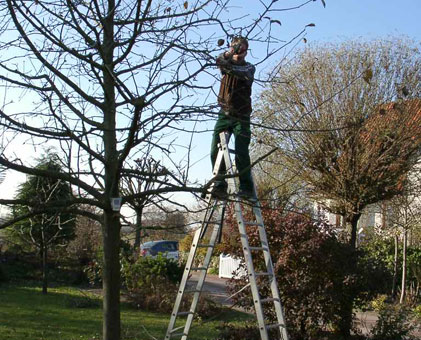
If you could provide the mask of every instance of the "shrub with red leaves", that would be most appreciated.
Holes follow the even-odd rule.
[[[313,339],[326,331],[329,325],[337,329],[345,316],[340,314],[344,307],[350,304],[359,293],[364,291],[360,284],[367,281],[363,278],[365,270],[353,268],[351,258],[357,254],[346,244],[342,243],[337,239],[332,226],[325,223],[317,222],[304,214],[292,213],[285,215],[279,210],[264,207],[262,211],[271,252],[272,259],[274,263],[279,288],[286,316],[288,329],[291,339]],[[235,216],[232,211],[228,209],[225,221],[223,247],[222,251],[243,258],[242,250]],[[241,307],[253,309],[250,288],[234,297],[234,301]],[[242,280],[230,280],[230,289],[233,293],[237,291],[247,283],[247,278],[243,276]],[[249,245],[254,246],[259,245],[258,229],[249,231]],[[270,292],[263,279],[259,279],[259,286],[263,297],[268,296]],[[262,270],[264,264],[262,256],[254,256],[255,261],[254,265],[256,271]],[[251,219],[250,212],[245,214],[246,219]],[[273,319],[276,315],[267,315]]]

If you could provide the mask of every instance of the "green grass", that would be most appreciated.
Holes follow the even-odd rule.
[[[27,286],[5,285],[0,285],[0,339],[19,340],[90,340],[101,339],[102,317],[101,301],[98,297],[75,288],[64,287],[56,288],[50,288],[47,295],[42,295],[40,288]],[[146,340],[156,338],[160,340],[164,338],[170,315],[135,310],[122,303],[121,313],[122,327],[122,340]],[[250,316],[245,314],[231,311],[225,311],[216,319],[209,322],[194,321],[189,338],[194,339],[209,340],[218,338],[216,327],[223,321],[229,321],[242,322],[246,320],[250,320]]]

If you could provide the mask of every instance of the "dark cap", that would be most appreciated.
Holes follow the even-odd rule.
[[[240,36],[234,36],[231,42],[230,46],[234,47],[235,46],[242,44],[245,44],[247,47],[248,49],[249,45],[248,40],[246,38],[239,35]]]

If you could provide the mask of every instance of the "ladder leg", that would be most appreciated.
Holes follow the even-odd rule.
[[[252,295],[261,338],[263,340],[269,340],[269,335],[268,330],[275,328],[279,329],[282,340],[288,340],[288,335],[286,329],[286,325],[276,278],[272,261],[270,254],[268,241],[261,212],[261,207],[258,200],[252,203],[252,211],[255,217],[256,222],[249,222],[248,224],[259,228],[260,247],[250,247],[247,233],[246,222],[244,219],[242,205],[239,201],[235,201],[235,211],[245,260],[247,268]],[[221,134],[221,147],[224,152],[224,158],[228,173],[233,176],[236,172],[236,168],[229,157],[228,142],[229,135]],[[260,295],[257,280],[257,275],[266,275],[269,280],[272,297],[263,300]],[[251,249],[256,250],[263,251],[266,272],[258,273],[255,272]],[[273,325],[266,325],[263,304],[272,301],[277,319],[277,323]],[[229,177],[229,186],[235,190],[236,186],[234,177]],[[255,195],[257,189],[254,187]]]
[[[288,340],[284,316],[272,260],[270,255],[269,246],[261,212],[260,204],[258,200],[251,205],[255,220],[246,222],[243,215],[243,208],[240,202],[236,201],[234,206],[245,260],[257,318],[261,340],[269,340],[269,329],[279,329],[282,340]],[[187,340],[188,336],[206,276],[216,242],[221,241],[223,218],[227,202],[213,199],[210,191],[207,196],[208,207],[201,228],[196,231],[176,300],[166,335],[165,340],[170,340],[172,336],[181,336],[181,340]],[[235,193],[237,187],[235,178],[236,174],[235,164],[231,161],[228,145],[230,134],[223,131],[220,135],[221,143],[212,175],[217,176],[222,162],[225,163],[230,194]],[[179,310],[191,271],[200,271],[198,282],[191,292],[194,294],[189,311],[180,313]],[[268,276],[272,297],[263,299],[260,295],[257,277],[263,275]],[[273,302],[278,323],[271,325],[266,325],[263,305],[268,302]],[[263,251],[266,272],[257,273],[254,267],[252,251]],[[259,228],[260,247],[250,247],[247,231],[247,226],[253,226]],[[193,269],[195,255],[198,247],[207,247],[206,255],[202,266]],[[209,244],[198,244],[204,237],[209,224],[214,224]],[[182,327],[175,328],[176,318],[180,315],[187,315],[186,323]],[[218,224],[212,221],[213,215],[217,210],[221,211]],[[183,328],[183,332],[178,334],[174,331]]]
[[[241,203],[236,201],[235,206],[235,212],[237,216],[237,219],[241,242],[247,269],[248,277],[250,284],[253,300],[255,310],[260,334],[262,340],[269,340],[268,332],[266,328],[260,294],[259,294],[255,271],[251,252],[246,229],[242,212]]]
[[[200,229],[200,235],[199,239],[202,239],[206,233],[208,227],[211,222],[213,215],[217,206],[218,202],[219,201],[215,200],[212,203],[211,197],[208,201],[208,207],[205,213],[204,219],[202,223],[202,225]]]
[[[260,204],[257,201],[257,204],[253,206],[253,211],[256,218],[257,223],[259,226],[259,234],[262,248],[264,248],[264,260],[266,265],[267,271],[270,275],[270,287],[273,299],[274,306],[278,324],[280,325],[279,329],[282,339],[283,340],[288,340],[288,336],[286,328],[286,323],[283,308],[281,302],[279,291],[273,264],[269,250],[269,244],[263,222],[263,218],[261,214]]]
[[[200,272],[199,278],[191,305],[190,310],[191,313],[187,316],[187,319],[184,330],[184,334],[180,340],[187,340],[187,336],[189,332],[194,316],[200,296],[207,274],[207,270],[209,266],[216,241],[222,225],[222,218],[220,224],[215,225],[211,236],[209,244],[210,246],[207,251],[204,261],[203,268]]]
[[[175,336],[181,336],[181,340],[186,340],[189,333],[190,329],[204,283],[216,241],[221,229],[223,215],[221,214],[217,222],[211,221],[215,211],[221,208],[219,201],[214,201],[212,206],[210,203],[208,210],[205,214],[205,218],[201,228],[196,231],[193,240],[187,261],[180,284],[168,327],[166,333],[165,340],[168,340]],[[199,279],[193,291],[193,298],[189,310],[185,312],[179,312],[185,292],[187,293],[186,288],[192,271],[199,271]],[[197,249],[201,247],[207,248],[206,255],[203,264],[197,267],[194,267],[194,261],[196,257]],[[208,244],[200,243],[204,235],[203,229],[207,227],[210,223],[214,225],[212,233]],[[177,317],[182,315],[187,315],[186,323],[180,327],[175,328]],[[184,329],[182,333],[177,333],[175,332],[183,327]],[[223,203],[222,210],[223,212],[226,203]]]
[[[196,255],[197,247],[201,231],[199,228],[195,233],[193,240],[192,246],[190,250],[186,265],[181,282],[180,283],[176,299],[173,309],[165,338],[165,340],[171,339],[172,334],[175,328],[175,325],[179,310],[190,273],[190,269],[192,266],[195,255]]]
[[[207,200],[210,201],[212,197],[212,191],[214,187],[215,183],[215,176],[216,178],[220,174],[220,170],[223,162],[225,162],[224,151],[223,153],[222,146],[225,139],[220,141],[219,146],[218,144],[219,149],[214,165],[212,173],[214,177],[211,181],[212,183],[208,189],[207,190],[207,194],[205,195]],[[228,136],[225,138],[229,139],[230,134],[227,132],[223,132],[219,135]]]

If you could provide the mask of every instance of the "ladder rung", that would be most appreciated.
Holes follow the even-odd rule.
[[[184,325],[177,327],[171,330],[170,334],[171,332],[171,334],[185,327],[185,325]]]
[[[228,148],[228,150],[230,153],[235,154],[236,153],[234,149],[232,149]]]
[[[266,329],[269,329],[267,330],[281,327],[285,327],[285,326],[284,324],[274,324],[266,326]]]
[[[262,223],[247,221],[249,222],[245,222],[245,225],[250,226],[263,226]]]
[[[266,247],[249,247],[250,251],[251,250],[259,251],[258,250],[264,251],[268,251],[268,248]]]
[[[180,312],[176,315],[178,316],[182,316],[192,314],[194,314],[194,312],[190,311],[186,311],[184,312]]]
[[[203,244],[198,244],[197,247],[200,248],[213,248],[216,246],[212,245],[208,244],[209,245]]]
[[[187,334],[183,332],[184,333],[171,333],[173,337],[174,336],[182,336],[187,335],[185,336],[189,335]]]
[[[203,224],[209,225],[210,224],[218,224],[221,222],[213,221],[207,221]]]
[[[275,302],[280,302],[280,299],[276,298],[266,298],[259,300],[263,303],[268,302],[273,302],[277,301]]]
[[[197,293],[201,293],[201,290],[193,289],[195,290],[185,290],[184,293],[188,294]]]
[[[203,270],[207,270],[207,268],[205,267],[193,267],[189,270],[196,271]]]
[[[255,276],[272,276],[274,275],[267,272],[257,272],[256,271]]]

